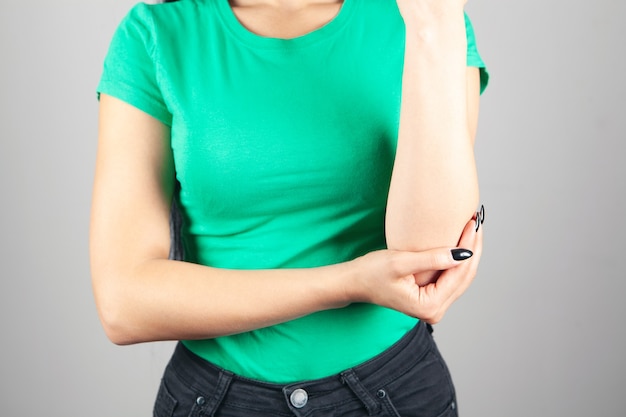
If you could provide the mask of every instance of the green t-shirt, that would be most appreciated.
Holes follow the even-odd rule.
[[[370,251],[385,248],[384,217],[398,130],[405,31],[395,0],[345,0],[338,15],[322,28],[294,39],[265,38],[249,32],[237,20],[226,0],[183,0],[175,3],[135,6],[120,25],[112,40],[98,91],[123,100],[171,126],[171,142],[180,192],[177,198],[185,220],[182,232],[186,261],[222,268],[253,269],[314,267],[351,260]],[[327,376],[358,364],[384,351],[416,324],[416,319],[383,307],[366,304],[353,304],[346,308],[320,312],[289,322],[233,336],[183,342],[192,352],[220,366],[248,378],[284,383]],[[488,77],[476,48],[471,24],[467,19],[468,65],[482,68],[482,89]],[[212,303],[212,294],[206,294],[206,303]]]

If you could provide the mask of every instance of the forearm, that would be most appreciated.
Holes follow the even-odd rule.
[[[478,203],[478,184],[473,149],[473,132],[469,129],[465,29],[463,12],[460,7],[457,13],[446,17],[445,24],[435,24],[431,27],[421,27],[418,32],[410,16],[404,16],[407,30],[399,135],[398,144],[388,201],[386,224],[387,241],[390,248],[405,250],[422,250],[434,247],[456,244],[464,225],[471,217]]]
[[[127,344],[147,341],[210,338],[252,330],[290,320],[318,311],[348,305],[342,285],[353,271],[348,263],[309,269],[263,270],[254,271],[217,269],[190,263],[158,259],[145,261],[124,273],[111,274],[97,290],[101,316],[107,335],[117,344]]]

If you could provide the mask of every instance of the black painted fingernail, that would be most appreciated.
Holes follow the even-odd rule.
[[[485,219],[485,210],[484,205],[481,205],[480,212],[480,223],[483,224]]]
[[[454,260],[459,261],[465,260],[473,256],[473,252],[467,249],[453,249],[452,251],[451,249],[452,256]]]

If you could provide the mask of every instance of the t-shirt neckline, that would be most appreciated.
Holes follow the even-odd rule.
[[[230,5],[228,0],[216,0],[217,8],[220,15],[223,21],[233,35],[243,42],[255,47],[274,49],[274,48],[295,47],[303,47],[331,37],[338,32],[346,23],[351,15],[356,0],[344,0],[338,13],[328,22],[324,25],[305,34],[294,38],[282,38],[266,37],[252,32],[242,25],[236,16]]]

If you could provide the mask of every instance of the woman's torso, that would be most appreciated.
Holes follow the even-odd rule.
[[[345,0],[337,16],[325,26],[294,39],[265,38],[248,31],[238,21],[226,0],[184,0],[173,3],[135,7],[120,28],[124,31],[116,42],[140,42],[153,63],[143,94],[147,110],[171,126],[171,142],[180,194],[176,197],[185,221],[182,230],[185,260],[220,268],[242,269],[307,268],[347,261],[385,246],[384,223],[386,201],[395,152],[399,116],[405,28],[394,0]],[[282,324],[227,337],[183,342],[191,351],[213,363],[245,377],[274,382],[287,382],[324,377],[361,363],[388,348],[414,326],[417,320],[392,310],[368,304],[354,304],[342,309],[324,311]],[[104,89],[115,90],[111,81],[103,81]]]

